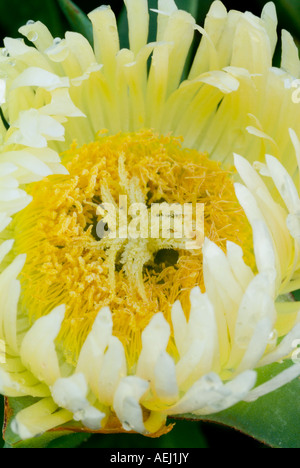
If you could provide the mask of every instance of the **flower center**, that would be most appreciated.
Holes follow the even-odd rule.
[[[27,253],[27,260],[21,276],[22,290],[21,309],[32,321],[47,314],[59,304],[66,304],[66,315],[57,341],[68,361],[75,364],[82,345],[100,309],[108,305],[113,313],[114,333],[124,345],[130,365],[134,365],[141,349],[141,333],[155,313],[162,311],[170,324],[171,306],[179,298],[187,317],[189,312],[189,292],[197,284],[204,290],[201,246],[198,241],[199,229],[195,215],[199,206],[204,208],[203,228],[205,234],[225,251],[227,239],[243,247],[246,262],[253,267],[251,229],[235,196],[231,173],[221,169],[219,163],[209,160],[205,154],[182,148],[180,139],[169,136],[157,136],[148,130],[137,133],[108,136],[101,132],[96,141],[79,148],[74,144],[61,158],[70,175],[54,175],[27,186],[27,191],[33,198],[31,204],[14,218],[15,253]],[[186,229],[186,217],[180,215],[180,208],[191,206],[190,230]],[[171,206],[179,211],[162,211]],[[164,231],[163,221],[170,223]]]

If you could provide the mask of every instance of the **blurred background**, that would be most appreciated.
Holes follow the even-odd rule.
[[[237,445],[241,448],[265,448],[265,446],[247,436],[237,432],[232,429],[207,422],[199,422],[177,421],[174,429],[168,434],[158,439],[150,439],[137,435],[100,435],[84,436],[76,434],[56,440],[50,444],[49,448],[145,448],[149,447],[160,448],[231,448]],[[74,24],[68,20],[60,7],[59,0],[28,0],[24,1],[18,0],[0,0],[0,40],[2,48],[2,39],[6,36],[19,37],[18,28],[30,20],[40,20],[47,25],[54,37],[62,37],[67,29],[75,30]],[[286,29],[292,33],[298,45],[300,44],[300,0],[274,0],[277,10],[279,24],[278,29],[279,36],[282,29]],[[227,9],[247,10],[259,16],[266,1],[262,0],[222,0]],[[198,24],[203,25],[205,17],[213,0],[194,0],[195,10]],[[101,0],[75,0],[76,5],[86,14],[103,3]],[[124,13],[122,0],[104,0],[105,4],[110,4],[124,28]],[[150,36],[155,34],[155,14],[151,12],[151,21]],[[2,427],[3,407],[3,399],[0,395],[0,427]],[[176,2],[180,8],[186,9],[188,1],[184,0],[177,0]],[[276,64],[280,64],[280,42],[274,58]],[[149,0],[150,7],[157,8],[157,0]],[[0,436],[0,449],[5,444]],[[126,42],[121,45],[126,47]]]

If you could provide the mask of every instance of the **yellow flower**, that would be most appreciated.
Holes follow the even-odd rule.
[[[147,0],[125,0],[128,14],[130,49],[120,49],[116,19],[110,7],[102,6],[89,14],[94,33],[94,49],[82,35],[68,31],[64,39],[54,39],[44,24],[30,21],[19,30],[33,45],[6,37],[0,57],[3,122],[1,128],[0,180],[0,300],[0,337],[1,343],[0,392],[11,397],[32,396],[38,399],[17,414],[11,426],[22,440],[75,421],[81,430],[102,432],[133,431],[148,435],[165,433],[167,417],[191,413],[200,417],[223,410],[241,401],[250,402],[300,376],[300,364],[295,364],[261,386],[256,386],[257,368],[289,357],[300,337],[299,305],[285,296],[300,287],[300,201],[298,192],[300,153],[300,109],[296,97],[300,66],[296,47],[289,33],[283,31],[281,68],[271,67],[276,41],[276,12],[272,2],[264,7],[261,18],[226,9],[220,1],[213,2],[202,30],[189,13],[177,9],[173,0],[158,0],[157,42],[147,43],[149,16]],[[159,227],[157,236],[150,236],[148,224],[143,234],[130,207],[139,207],[148,223],[154,204],[164,206],[204,205],[204,243],[188,245],[191,235],[165,237]],[[203,36],[186,79],[181,80],[195,33]],[[117,213],[115,220],[107,222],[105,214],[109,205]],[[119,236],[114,236],[112,227],[118,228]],[[201,234],[198,224],[193,237]],[[119,234],[126,224],[126,235]]]

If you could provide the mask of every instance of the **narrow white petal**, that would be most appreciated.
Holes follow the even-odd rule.
[[[205,343],[199,339],[194,339],[189,345],[186,352],[176,364],[176,375],[178,384],[180,388],[186,389],[190,386],[191,382],[196,380],[197,378],[198,371],[197,367],[202,360],[205,350]]]
[[[176,369],[174,361],[170,355],[164,351],[163,351],[158,358],[155,367],[154,371],[155,385],[155,390],[157,395],[159,399],[167,403],[171,403],[178,398],[178,393],[179,391],[177,383],[176,374]]]
[[[34,42],[34,44],[38,50],[43,52],[49,47],[50,47],[53,42],[53,37],[47,27],[43,23],[39,21],[29,22],[25,25],[20,28],[19,32],[26,37],[29,41]]]
[[[77,373],[70,376],[72,377],[58,379],[51,388],[51,392],[54,400],[60,407],[64,408],[73,413],[74,420],[83,422],[83,424],[93,430],[99,430],[101,427],[101,421],[106,415],[90,405],[87,399],[88,387],[86,380],[83,374]]]
[[[273,286],[273,278],[266,272],[257,275],[249,285],[240,304],[236,324],[235,331],[234,342],[238,347],[246,349],[248,346],[257,325],[261,320],[266,318],[269,319],[273,328],[276,318],[276,312],[273,299],[270,292]]]
[[[124,429],[128,431],[133,430],[140,433],[145,433],[145,427],[143,421],[143,413],[139,401],[148,389],[149,383],[144,380],[134,376],[129,376],[122,379],[115,393],[113,407],[119,419],[122,423]]]
[[[175,343],[180,355],[183,355],[186,350],[186,346],[187,344],[186,340],[187,328],[187,321],[181,305],[180,301],[176,301],[172,307],[172,322],[174,333]]]
[[[13,260],[3,271],[0,276],[0,294],[2,302],[0,309],[0,338],[5,338],[5,333],[8,332],[14,350],[16,346],[16,338],[15,334],[17,306],[20,293],[20,287],[17,279],[24,266],[26,259],[26,255],[20,255]],[[5,247],[10,247],[10,242]],[[8,250],[4,249],[4,253]]]
[[[253,278],[254,275],[250,267],[246,265],[243,259],[244,254],[242,248],[238,245],[232,242],[227,241],[226,248],[227,246],[227,257],[232,271],[236,279],[240,284],[240,285],[244,291]]]
[[[20,396],[24,396],[18,383],[13,381],[8,373],[0,367],[0,393],[3,395],[14,397]]]
[[[234,163],[237,170],[241,178],[249,190],[254,194],[259,192],[263,194],[266,199],[272,201],[271,197],[264,183],[256,171],[252,166],[247,159],[237,154],[234,154]]]
[[[41,108],[40,112],[45,115],[57,116],[74,117],[85,117],[85,114],[78,108],[75,105],[71,99],[68,88],[56,89],[52,94],[52,98],[51,103]]]
[[[270,155],[266,155],[266,162],[272,178],[280,194],[286,205],[289,212],[294,213],[300,210],[300,201],[299,197],[298,192],[291,177],[283,166],[278,160],[278,159]]]
[[[13,246],[15,241],[12,239],[10,240],[4,241],[0,246],[0,265],[6,256],[11,250]]]
[[[14,173],[17,169],[17,167],[11,162],[13,161],[6,161],[8,162],[1,163],[0,166],[0,178],[8,176],[10,174]],[[1,184],[2,186],[2,183]]]
[[[210,373],[204,376],[193,385],[189,389],[185,394],[179,401],[179,402],[169,408],[165,412],[170,415],[192,413],[198,410],[204,406],[210,401],[212,401],[217,398],[223,397],[231,392],[225,389],[222,381],[215,373]]]
[[[170,327],[168,323],[165,319],[162,313],[156,313],[142,334],[142,348],[137,365],[136,375],[142,378],[153,380],[153,375],[154,367],[160,353],[166,349],[170,335]]]
[[[59,122],[50,116],[41,114],[39,110],[33,108],[26,111],[20,112],[18,120],[12,125],[20,130],[14,131],[8,140],[8,144],[12,143],[23,144],[21,145],[37,148],[47,147],[47,140],[53,140],[62,141],[64,138],[65,129]]]
[[[258,322],[256,326],[251,339],[242,360],[239,365],[236,372],[239,373],[247,369],[253,369],[257,367],[257,363],[263,355],[265,351],[268,344],[269,338],[272,332],[272,327],[271,320],[267,317]]]
[[[99,380],[98,397],[100,401],[107,405],[112,405],[115,391],[121,379],[127,375],[127,368],[125,352],[122,344],[118,338],[112,336],[109,341],[107,350],[104,356],[100,373]]]
[[[272,392],[280,388],[290,382],[296,378],[300,375],[300,364],[295,364],[282,372],[273,378],[269,380],[263,384],[257,387],[248,394],[244,399],[244,401],[251,402],[255,401],[262,396]]]
[[[49,385],[52,385],[60,376],[60,371],[57,353],[56,352],[54,341],[58,334],[59,333],[65,312],[65,306],[59,306],[46,316],[38,319],[33,325],[24,337],[21,347],[20,354],[22,361],[39,380],[43,381]]]
[[[267,227],[266,223],[262,220],[254,220],[252,223],[253,237],[253,241],[255,254],[256,264],[259,272],[268,271],[273,271],[274,275],[274,280],[276,275],[275,260],[275,252],[272,239],[270,232]]]
[[[227,258],[223,251],[213,242],[206,238],[204,243],[203,250],[203,265],[210,271],[213,276],[216,283],[226,291],[231,300],[238,302],[243,292],[240,286],[233,275]]]
[[[200,82],[205,83],[218,89],[225,94],[229,94],[235,91],[239,88],[240,84],[238,80],[228,73],[221,71],[213,71],[202,75],[196,79]]]
[[[69,79],[65,77],[63,78],[48,71],[41,68],[35,67],[26,68],[13,82],[11,89],[15,89],[19,87],[30,86],[35,86],[42,87],[50,91],[60,87],[69,87]]]
[[[84,343],[80,352],[76,369],[76,372],[83,373],[86,377],[86,378],[96,396],[97,395],[98,389],[100,371],[102,366],[104,353],[107,346],[112,335],[112,329],[113,325],[111,312],[108,307],[102,308],[97,316],[92,328]]]
[[[61,378],[57,380],[51,388],[52,397],[57,404],[61,407],[68,409],[73,413],[78,411],[82,409],[87,404],[86,398],[88,390],[88,386],[83,374],[77,373],[67,378]]]
[[[298,49],[291,34],[287,30],[282,30],[282,53],[281,68],[297,79],[300,75],[300,66]]]
[[[297,160],[298,168],[300,167],[300,142],[296,132],[292,129],[290,127],[289,132],[289,134],[293,145],[295,150],[296,160]]]
[[[229,408],[244,399],[245,397],[253,387],[255,384],[257,376],[255,371],[249,370],[239,375],[234,379],[224,385],[224,395],[219,395],[219,397],[213,398],[211,400],[208,404],[197,411],[195,413],[199,415],[206,415],[211,414],[222,411]]]
[[[194,340],[198,339],[204,342],[204,350],[201,361],[198,365],[198,371],[201,367],[201,373],[205,374],[212,368],[219,352],[217,323],[214,308],[206,293],[202,294],[199,287],[194,287],[191,292],[190,297],[191,306],[188,327],[187,341],[191,343]]]
[[[24,151],[10,151],[3,154],[4,160],[8,160],[12,161],[15,165],[23,168],[30,172],[38,175],[42,177],[46,177],[52,174],[52,172],[48,166],[36,156],[31,153],[27,151],[23,150]]]
[[[129,28],[130,49],[136,54],[147,44],[148,37],[149,21],[148,3],[147,0],[125,0],[125,4],[127,9]]]
[[[300,339],[300,325],[298,322],[293,328],[282,340],[275,350],[269,353],[264,357],[260,360],[259,365],[264,366],[272,363],[277,362],[286,357],[295,349],[294,344],[295,341]]]

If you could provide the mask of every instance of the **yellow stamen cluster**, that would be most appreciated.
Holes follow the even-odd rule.
[[[225,251],[227,239],[243,246],[246,262],[253,267],[251,229],[235,196],[231,173],[221,169],[219,163],[209,160],[205,154],[182,148],[180,139],[169,136],[159,136],[150,131],[142,131],[137,133],[108,136],[101,132],[95,141],[80,148],[74,143],[61,158],[70,174],[50,176],[26,188],[33,198],[32,203],[15,217],[13,227],[15,231],[15,253],[27,253],[27,260],[21,276],[23,294],[21,304],[22,310],[32,321],[47,314],[56,306],[66,303],[66,314],[57,343],[64,351],[64,355],[70,363],[75,364],[82,345],[101,307],[110,306],[113,315],[114,333],[122,342],[126,351],[129,365],[134,365],[141,349],[141,333],[155,313],[162,311],[170,324],[171,306],[177,299],[181,300],[185,313],[189,311],[189,291],[198,284],[204,290],[201,250],[191,251],[161,239],[135,241],[115,239],[111,242],[97,237],[96,226],[100,219],[96,208],[108,200],[118,205],[120,194],[127,195],[130,201],[143,200],[148,206],[163,201],[170,203],[203,203],[205,208],[204,215],[204,234]],[[171,341],[169,346],[171,353],[173,347]]]

